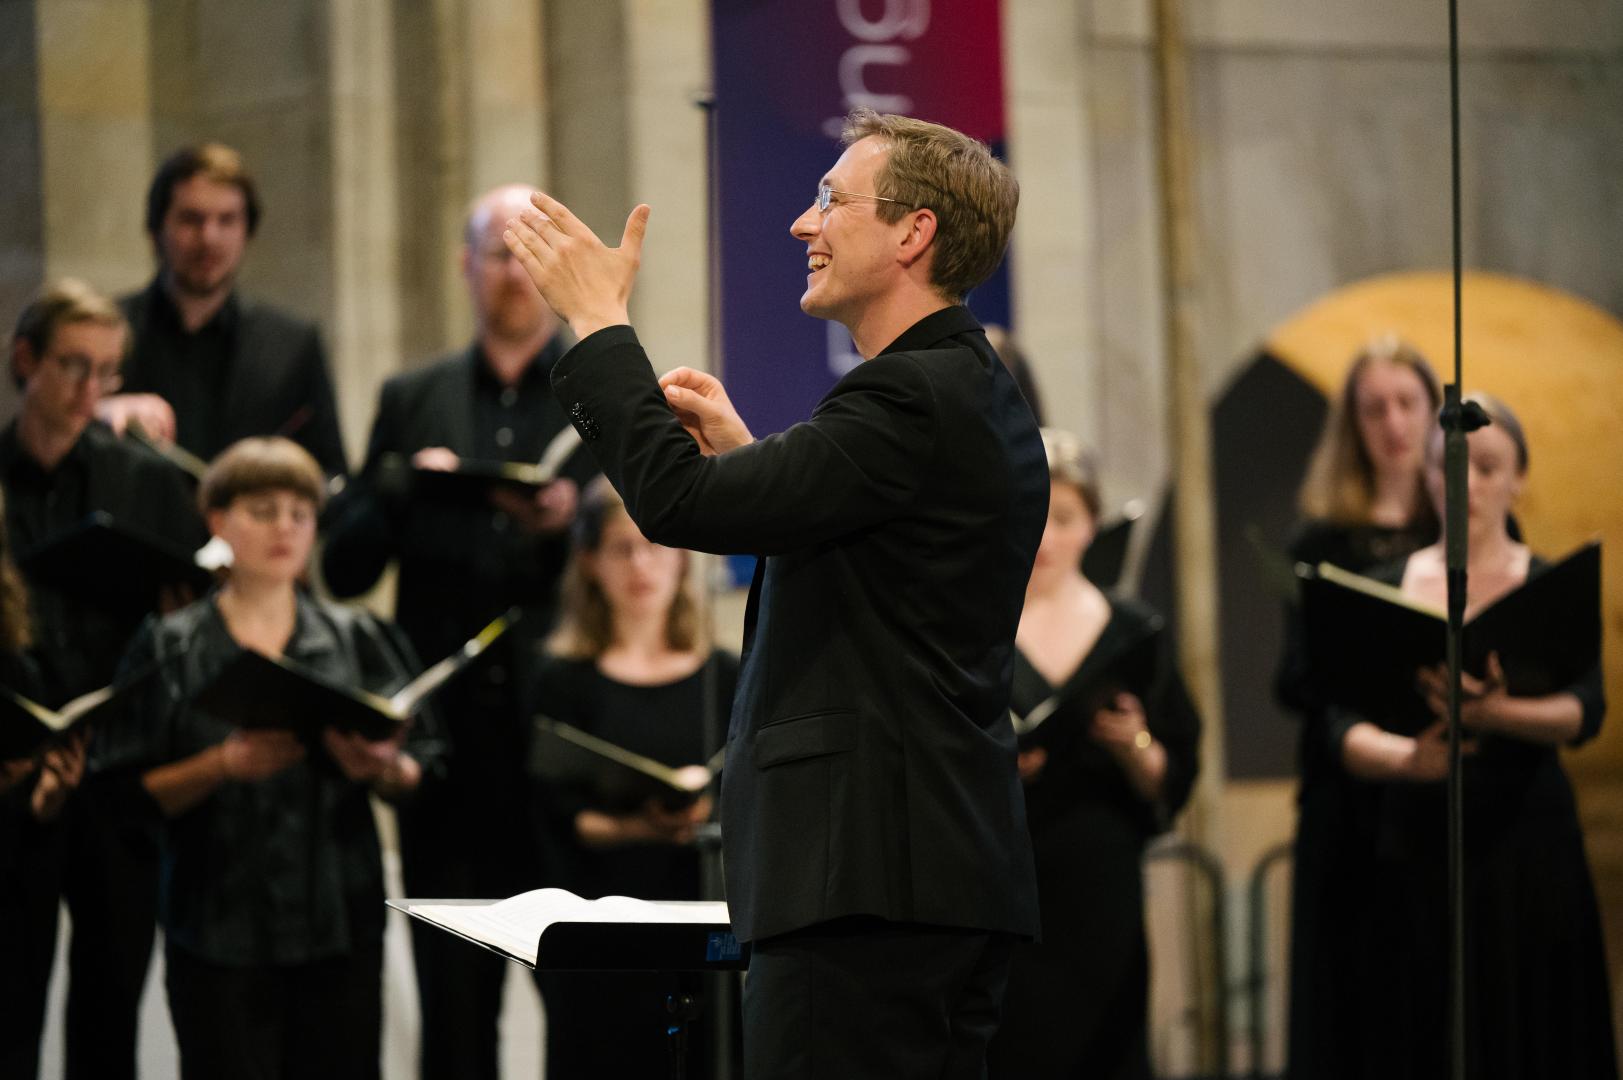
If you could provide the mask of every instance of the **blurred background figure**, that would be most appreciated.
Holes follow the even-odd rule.
[[[1490,653],[1484,677],[1464,676],[1460,719],[1469,740],[1464,766],[1467,1029],[1464,1075],[1487,1080],[1556,1076],[1592,1080],[1617,1077],[1610,990],[1597,904],[1571,786],[1558,750],[1586,742],[1599,732],[1607,705],[1598,662],[1575,683],[1550,695],[1522,696],[1506,687],[1502,658]],[[1364,885],[1374,978],[1358,987],[1367,1018],[1365,1075],[1420,1080],[1447,1074],[1449,970],[1446,834],[1446,671],[1440,667],[1416,673],[1426,701],[1411,714],[1396,701],[1389,715],[1363,717],[1333,708],[1331,734],[1348,774],[1377,785],[1373,874]],[[1512,514],[1529,470],[1529,447],[1520,423],[1506,405],[1486,395],[1476,395],[1492,424],[1469,435],[1468,618],[1545,570],[1550,565],[1512,536]],[[1446,604],[1445,550],[1441,540],[1379,567],[1370,575],[1441,611]],[[1443,434],[1437,429],[1427,438],[1426,486],[1436,511],[1443,507]]]
[[[1014,711],[1025,716],[1056,695],[1059,703],[1040,726],[1041,740],[1023,747],[1019,758],[1037,867],[1043,940],[1019,947],[1011,973],[1001,1026],[988,1054],[990,1076],[1024,1080],[1047,1077],[1149,1078],[1149,972],[1141,859],[1147,842],[1169,827],[1188,797],[1198,770],[1199,720],[1175,667],[1169,643],[1157,633],[1153,678],[1140,696],[1126,691],[1108,669],[1129,645],[1160,625],[1159,615],[1138,603],[1106,595],[1083,576],[1079,565],[1098,524],[1100,498],[1094,466],[1074,435],[1044,428],[1043,437],[1051,478],[1048,520],[1031,576],[1017,637]]]
[[[703,763],[714,749],[710,740],[725,732],[739,668],[735,657],[713,646],[690,553],[652,543],[641,534],[614,489],[601,477],[586,487],[575,527],[575,544],[565,576],[559,626],[532,686],[530,713],[557,720],[677,769]],[[611,804],[585,779],[537,786],[543,833],[562,840],[550,881],[587,898],[614,895],[673,900],[701,899],[700,853],[694,842],[695,829],[712,815],[713,797],[708,791],[693,800],[651,799],[635,807]],[[659,1076],[667,1066],[665,997],[675,986],[669,977],[629,973],[537,972],[537,981],[548,1009],[547,1074],[549,1080],[611,1076]],[[693,1075],[708,1075],[715,1054],[707,1039],[708,1023],[692,1025],[697,1044],[690,1066]]]
[[[409,647],[390,627],[360,610],[320,601],[299,586],[312,550],[326,479],[313,456],[286,438],[255,438],[234,444],[210,466],[198,494],[212,533],[229,544],[235,557],[227,583],[207,597],[141,628],[124,663],[127,671],[158,667],[120,722],[96,734],[95,761],[109,774],[135,775],[163,824],[163,923],[168,1001],[186,1080],[379,1076],[382,1008],[383,871],[369,796],[403,799],[439,767],[440,746],[431,718],[419,714],[396,738],[374,741],[327,727],[314,737],[307,717],[288,715],[286,728],[245,728],[196,708],[191,702],[243,648],[290,661],[330,683],[386,694],[396,690],[418,669]]]
[[[1369,932],[1374,879],[1373,788],[1345,772],[1328,730],[1328,705],[1312,681],[1300,617],[1294,605],[1287,608],[1284,651],[1275,680],[1276,698],[1300,720],[1298,822],[1294,845],[1291,929],[1288,1076],[1297,1077],[1364,1076],[1371,1064],[1367,1011],[1384,976],[1371,968]],[[1354,358],[1310,462],[1298,498],[1303,519],[1289,550],[1291,561],[1313,565],[1326,561],[1359,574],[1403,556],[1437,539],[1439,521],[1423,484],[1423,461],[1442,398],[1437,378],[1424,356],[1395,338],[1370,344]]]

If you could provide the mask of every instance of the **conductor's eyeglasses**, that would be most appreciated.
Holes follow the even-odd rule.
[[[820,213],[827,213],[834,203],[833,196],[838,195],[850,198],[857,198],[908,206],[900,200],[874,195],[849,192],[833,188],[826,184],[820,184],[817,190],[816,205]]]

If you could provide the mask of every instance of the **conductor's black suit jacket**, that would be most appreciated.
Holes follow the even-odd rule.
[[[763,939],[846,915],[1035,935],[1038,925],[1033,867],[1008,708],[1014,636],[1032,562],[1045,524],[1049,479],[1038,431],[1027,405],[967,308],[952,307],[928,316],[839,382],[804,424],[708,459],[674,419],[631,327],[607,327],[583,341],[554,368],[553,389],[648,538],[702,551],[765,555],[752,589],[740,681],[731,719],[721,801],[727,891],[734,929],[743,940]]]

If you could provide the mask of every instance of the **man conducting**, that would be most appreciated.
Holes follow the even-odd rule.
[[[1048,476],[1036,425],[1017,388],[961,299],[1000,263],[1016,211],[1018,185],[982,144],[942,126],[858,109],[847,119],[843,152],[790,232],[806,245],[809,272],[801,309],[846,326],[865,362],[841,380],[804,423],[755,441],[713,378],[681,368],[656,381],[626,315],[650,208],[633,210],[620,248],[608,249],[564,206],[542,193],[504,235],[540,289],[581,340],[551,374],[557,396],[648,538],[669,546],[764,556],[750,593],[742,673],[732,715],[721,801],[728,898],[735,932],[753,944],[744,1010],[745,1073],[751,1077],[981,1077],[1015,939],[1038,929],[1032,862],[1007,710],[1014,634],[1031,565],[1045,523]]]

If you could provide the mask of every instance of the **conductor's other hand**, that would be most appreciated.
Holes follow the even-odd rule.
[[[230,780],[253,782],[267,779],[303,759],[306,754],[305,747],[292,732],[269,730],[235,731],[220,744],[221,759],[225,775]]]
[[[660,377],[659,382],[673,412],[706,456],[713,456],[753,442],[753,436],[735,410],[721,382],[709,374],[681,366]]]
[[[165,399],[153,393],[110,394],[96,403],[95,415],[121,437],[132,422],[139,424],[145,434],[161,442],[172,443],[176,436],[176,421],[173,409]]]
[[[460,459],[455,452],[445,447],[437,447],[421,448],[412,455],[411,462],[414,468],[433,471],[450,472],[456,471],[460,464]]]
[[[566,320],[577,337],[582,339],[604,327],[629,323],[628,303],[637,272],[651,208],[640,204],[629,214],[619,247],[610,249],[565,206],[540,191],[530,195],[533,208],[508,221],[503,238],[550,306]]]

